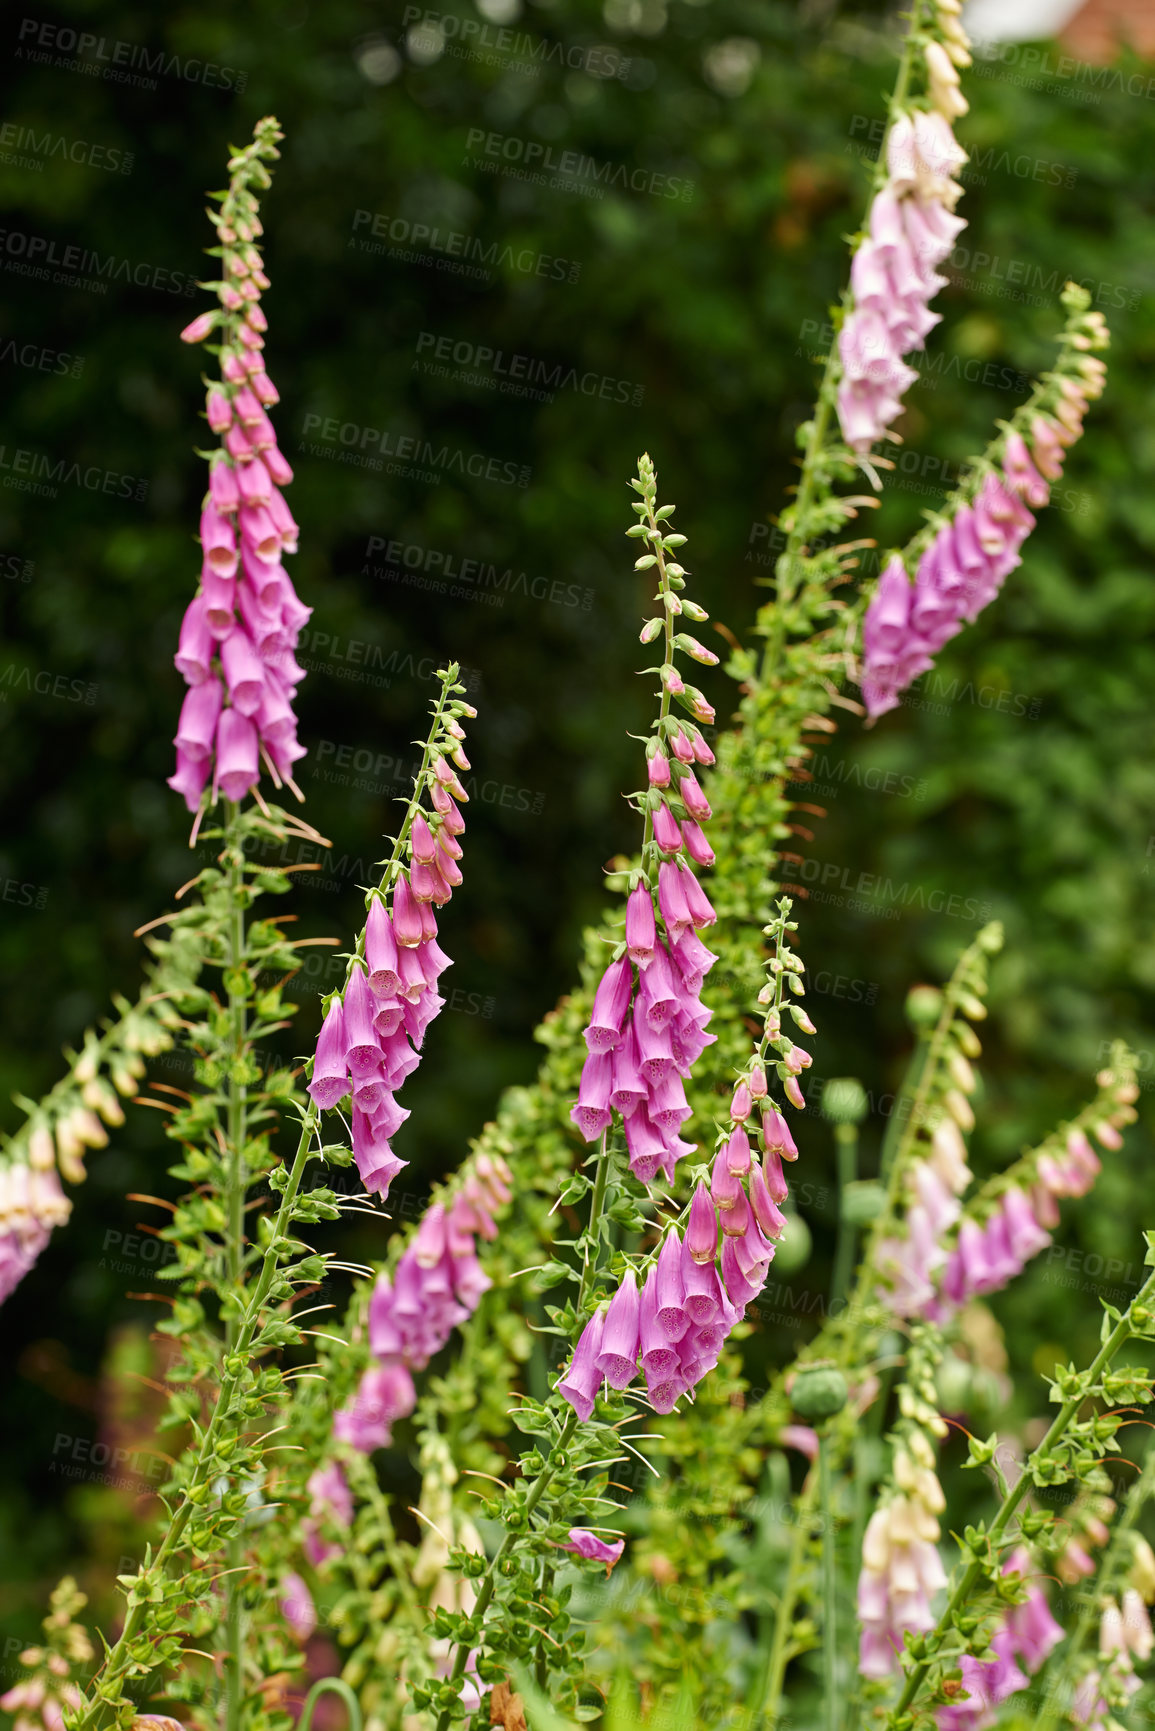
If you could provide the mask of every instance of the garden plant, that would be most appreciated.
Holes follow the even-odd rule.
[[[722,666],[685,562],[695,507],[664,502],[659,426],[622,494],[623,533],[653,596],[638,636],[653,716],[636,744],[636,852],[609,862],[605,919],[586,933],[579,980],[538,1031],[547,1052],[534,1082],[508,1090],[457,1168],[408,1223],[393,1208],[405,1184],[405,1082],[421,1062],[436,1068],[444,973],[436,913],[469,886],[469,692],[457,660],[442,667],[358,928],[313,941],[293,937],[294,868],[275,862],[286,841],[328,845],[302,812],[294,695],[306,673],[294,654],[312,610],[283,563],[308,533],[285,501],[294,473],[277,442],[276,327],[266,321],[261,209],[282,134],[271,117],[227,160],[228,188],[213,195],[214,302],[180,333],[206,368],[201,560],[174,654],[183,684],[170,789],[188,807],[192,872],[142,935],[148,957],[137,999],[118,998],[2,1151],[0,1293],[7,1298],[84,1200],[85,1169],[140,1103],[162,1117],[181,1201],[137,1195],[164,1246],[153,1367],[163,1514],[120,1579],[121,1611],[108,1627],[87,1626],[84,1594],[66,1577],[0,1703],[21,1731],[285,1728],[309,1715],[380,1731],[606,1726],[976,1731],[995,1722],[1109,1728],[1126,1720],[1154,1649],[1155,1558],[1142,1532],[1155,1469],[1147,1444],[1155,1313],[1155,1217],[1133,1220],[1143,1272],[1119,1303],[1103,1301],[1099,1352],[1038,1381],[1038,1427],[1022,1448],[974,1428],[982,1381],[1000,1373],[988,1297],[1048,1248],[1066,1203],[1087,1196],[1136,1115],[1136,1058],[1118,1041],[1082,1109],[981,1183],[968,1162],[997,922],[984,923],[939,984],[911,983],[909,1068],[876,1160],[858,1145],[867,1097],[853,1077],[807,1081],[823,1040],[796,843],[824,813],[796,794],[811,750],[838,726],[876,726],[1031,556],[1031,535],[1106,384],[1107,325],[1083,286],[1066,286],[1054,359],[910,542],[888,551],[862,533],[894,467],[904,395],[934,328],[941,267],[963,227],[967,46],[958,0],[915,0],[816,405],[799,432],[799,469],[755,649],[734,646]],[[774,1325],[768,1283],[799,1233],[796,1124],[819,1112],[837,1145],[838,1239],[830,1292],[814,1335],[761,1389],[752,1386],[746,1344]],[[287,989],[313,942],[336,949],[340,968],[313,1024]],[[944,1489],[941,1455],[962,1434],[984,1512],[959,1519]],[[373,1219],[381,1255],[363,1266],[328,1248],[332,1224],[356,1209]],[[191,1053],[192,1086],[174,1087],[148,1066],[176,1048]]]

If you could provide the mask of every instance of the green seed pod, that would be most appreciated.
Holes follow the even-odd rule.
[[[937,987],[924,985],[916,985],[908,992],[905,1009],[908,1020],[915,1028],[929,1028],[937,1022],[942,1010],[942,993]]]
[[[821,1109],[824,1116],[839,1124],[853,1124],[861,1122],[867,1114],[868,1104],[866,1095],[859,1081],[852,1077],[830,1079],[823,1089]]]
[[[797,1214],[789,1211],[786,1216],[787,1224],[784,1234],[778,1241],[774,1264],[776,1272],[784,1275],[794,1273],[805,1267],[810,1257],[812,1245],[811,1233],[805,1221]]]
[[[848,1225],[859,1227],[869,1224],[882,1212],[885,1206],[886,1194],[885,1187],[873,1181],[857,1181],[846,1185],[842,1192],[841,1207],[841,1218]]]
[[[791,1391],[791,1404],[798,1416],[809,1419],[820,1419],[833,1416],[842,1410],[848,1398],[848,1388],[844,1374],[833,1363],[816,1363],[803,1367],[795,1377]]]

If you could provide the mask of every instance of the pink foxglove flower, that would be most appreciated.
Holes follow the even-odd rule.
[[[7,1298],[33,1266],[46,1246],[53,1230],[68,1220],[72,1208],[60,1186],[53,1153],[46,1156],[52,1163],[35,1164],[35,1148],[32,1163],[18,1162],[0,1167],[0,1302]]]
[[[896,1672],[906,1630],[924,1632],[935,1626],[931,1598],[946,1585],[947,1578],[936,1544],[940,1532],[936,1516],[944,1504],[935,1474],[927,1469],[927,1478],[910,1494],[899,1493],[870,1517],[863,1540],[863,1565],[858,1584],[857,1606],[860,1625],[859,1671],[866,1677],[881,1678]]]
[[[343,1471],[337,1463],[331,1461],[315,1470],[306,1483],[311,1500],[309,1514],[302,1523],[303,1547],[308,1560],[317,1568],[333,1557],[341,1554],[342,1547],[325,1536],[325,1527],[349,1528],[352,1524],[353,1512],[352,1494]]]
[[[954,176],[967,159],[941,114],[918,111],[897,116],[887,141],[888,180],[875,197],[867,220],[868,234],[854,255],[851,272],[851,307],[838,338],[842,371],[836,405],[844,439],[856,452],[867,453],[901,411],[903,395],[918,373],[903,361],[904,354],[924,348],[926,336],[941,317],[929,311],[929,302],[947,280],[935,270],[949,255],[965,222],[953,213],[962,189]]]
[[[393,1425],[412,1412],[416,1399],[413,1378],[448,1341],[453,1330],[470,1316],[490,1284],[475,1252],[477,1235],[492,1239],[498,1231],[492,1213],[511,1201],[511,1174],[503,1162],[482,1154],[449,1206],[437,1201],[427,1211],[392,1275],[380,1274],[370,1299],[368,1325],[371,1365],[363,1376],[354,1400],[336,1416],[334,1430],[339,1440],[367,1453],[390,1442]]]
[[[292,1570],[281,1576],[279,1603],[281,1614],[296,1640],[303,1643],[309,1640],[317,1626],[317,1617],[314,1603],[306,1583]]]
[[[584,1030],[588,1053],[572,1118],[585,1140],[593,1142],[611,1125],[615,1111],[621,1118],[632,1171],[643,1182],[649,1184],[659,1171],[671,1182],[677,1160],[690,1150],[678,1133],[689,1112],[683,1085],[699,1055],[714,1038],[705,1031],[709,1016],[700,999],[702,980],[716,958],[697,937],[695,928],[714,920],[713,910],[688,865],[669,859],[661,865],[657,899],[646,881],[639,882],[630,893],[626,909],[625,953],[610,963],[596,991],[590,1025]]]
[[[308,1090],[318,1111],[330,1110],[351,1093],[352,1153],[365,1189],[384,1197],[394,1176],[406,1164],[394,1152],[390,1140],[409,1115],[395,1100],[398,1089],[417,1065],[427,1027],[445,1003],[436,983],[451,961],[439,947],[433,901],[447,902],[452,892],[441,875],[431,880],[430,855],[440,855],[456,868],[456,862],[441,844],[446,841],[460,854],[456,836],[464,825],[443,780],[445,743],[460,757],[458,714],[476,714],[469,705],[451,700],[451,693],[460,692],[454,667],[443,676],[449,681],[436,707],[428,773],[416,789],[403,839],[409,856],[407,876],[400,851],[380,886],[369,894],[366,921],[342,989],[331,996],[316,1047]],[[444,834],[448,813],[436,808],[424,816],[419,801],[436,786],[457,817],[452,836]],[[459,797],[466,797],[451,768],[446,772]]]
[[[657,1257],[650,1260],[639,1292],[633,1268],[628,1269],[608,1306],[599,1307],[584,1327],[569,1367],[556,1387],[583,1421],[589,1418],[603,1381],[619,1391],[630,1386],[641,1369],[649,1402],[657,1413],[667,1413],[715,1367],[728,1334],[764,1288],[775,1244],[788,1223],[775,1204],[787,1197],[776,1145],[791,1139],[778,1110],[768,1107],[760,1117],[759,1161],[750,1143],[753,1099],[766,1100],[767,1084],[763,1062],[758,1056],[734,1089],[729,1130],[723,1134],[712,1168],[710,1188],[698,1184],[689,1208],[684,1234],[673,1228],[665,1233]],[[773,1196],[762,1161],[771,1172]]]
[[[625,1540],[621,1539],[611,1544],[600,1539],[590,1530],[576,1527],[569,1530],[567,1541],[559,1547],[591,1561],[597,1561],[605,1564],[607,1577],[624,1552]]]
[[[1041,450],[1047,451],[1047,470],[1052,479],[1062,473],[1063,445],[1046,443],[1054,434],[1055,422],[1036,414],[1030,428],[1032,450],[1017,431],[1010,431],[1004,443],[1001,470],[988,469],[971,503],[961,503],[921,555],[912,585],[901,557],[894,555],[885,567],[864,617],[862,630],[863,694],[868,713],[874,718],[897,706],[901,692],[932,666],[935,653],[995,598],[1006,576],[1021,563],[1020,548],[1036,521],[1026,504],[1038,508],[1048,502],[1050,487],[1035,465]],[[1098,388],[1097,377],[1090,377],[1082,388],[1067,378],[1083,407]]]
[[[991,1659],[978,1659],[968,1654],[962,1657],[963,1684],[969,1698],[939,1709],[936,1714],[939,1731],[978,1731],[994,1722],[1000,1703],[1027,1687],[1031,1676],[1040,1669],[1066,1633],[1053,1617],[1041,1588],[1031,1585],[1023,1602],[1008,1607],[991,1639]],[[1032,1566],[1028,1552],[1020,1546],[1004,1561],[1003,1572],[1027,1575]]]
[[[256,218],[252,170],[261,157],[275,157],[276,129],[266,129],[242,155],[215,220],[223,250],[222,309],[201,315],[181,334],[186,342],[200,342],[212,331],[221,341],[221,379],[209,385],[206,417],[223,444],[210,463],[208,492],[201,518],[200,535],[204,558],[200,593],[186,615],[175,665],[196,693],[204,685],[225,703],[214,734],[206,731],[207,695],[190,711],[187,699],[176,740],[177,768],[169,783],[195,813],[205,798],[238,801],[258,785],[262,761],[276,784],[294,786],[291,769],[304,750],[298,743],[291,698],[299,673],[292,655],[311,610],[300,604],[280,557],[296,550],[296,527],[277,486],[292,477],[253,388],[242,357],[261,348],[266,321],[259,305],[261,273],[255,247],[236,243],[237,222]],[[252,292],[239,295],[229,286],[242,252],[258,263],[243,276]],[[248,430],[255,430],[262,454],[258,457]],[[264,400],[277,400],[268,381]]]

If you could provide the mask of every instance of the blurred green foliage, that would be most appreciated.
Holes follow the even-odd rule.
[[[895,27],[864,10],[732,0],[533,4],[478,49],[407,27],[416,8],[278,0],[151,7],[78,3],[5,20],[10,76],[2,144],[0,566],[6,626],[0,669],[3,918],[2,1094],[40,1092],[58,1073],[57,1049],[137,977],[135,928],[162,911],[190,868],[184,809],[164,786],[181,687],[170,658],[196,575],[200,361],[176,336],[206,299],[170,291],[203,268],[203,195],[260,114],[276,111],[288,135],[266,211],[270,364],[302,541],[293,576],[313,615],[301,703],[308,817],[333,841],[337,867],[299,877],[302,930],[346,938],[420,718],[432,665],[460,658],[478,708],[465,887],[443,924],[457,991],[406,1094],[405,1154],[430,1177],[454,1166],[505,1084],[533,1070],[532,1026],[569,983],[606,862],[635,839],[620,789],[633,785],[644,689],[633,678],[644,589],[629,567],[626,480],[646,447],[693,543],[695,594],[742,640],[773,567],[774,530],[846,261],[842,241],[858,224]],[[796,797],[825,807],[800,876],[816,892],[800,915],[820,1076],[860,1075],[871,1099],[862,1141],[870,1160],[909,1046],[901,1005],[912,980],[940,977],[986,916],[1005,921],[1009,945],[995,966],[975,1166],[984,1174],[1085,1099],[1107,1040],[1127,1036],[1152,1074],[1155,937],[1148,914],[1155,836],[1148,704],[1155,677],[1152,187],[1155,102],[1075,77],[1051,95],[1023,87],[1014,65],[980,59],[960,135],[972,154],[959,252],[884,507],[860,523],[887,544],[907,536],[1048,356],[1062,281],[1086,280],[1115,331],[1108,390],[1004,596],[947,651],[904,708],[869,732],[848,717]],[[5,1310],[7,1470],[0,1484],[0,1545],[11,1562],[0,1613],[26,1639],[65,1565],[99,1590],[131,1535],[131,1493],[61,1476],[73,1442],[123,1434],[103,1364],[129,1361],[123,1330],[150,1318],[148,1260],[121,1250],[143,1213],[125,1192],[166,1193],[164,1143],[142,1109],[112,1149],[95,1155],[73,1219]],[[1096,1256],[1136,1269],[1150,1149],[1142,1125],[1062,1232],[1074,1259],[1038,1265],[998,1305],[1016,1370],[1086,1347],[1097,1327]],[[833,1139],[820,1122],[806,1127],[813,1261],[783,1280],[802,1298],[825,1291],[833,1242]],[[377,431],[486,459],[429,482],[341,461]],[[408,585],[370,538],[444,574],[476,560],[508,588]],[[586,158],[574,190],[524,179],[529,145]],[[549,401],[495,387],[561,368]],[[54,498],[21,489],[42,460],[64,465]],[[317,1020],[307,991],[293,1049],[303,1050]],[[766,1342],[772,1361],[795,1351],[802,1328]],[[317,436],[328,417],[353,428],[347,445]],[[381,1245],[356,1226],[348,1246],[374,1256]],[[1043,1405],[1028,1378],[1014,1420]],[[81,65],[68,31],[96,37]],[[466,0],[444,16],[481,20]]]

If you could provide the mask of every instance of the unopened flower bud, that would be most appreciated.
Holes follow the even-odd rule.
[[[53,1137],[45,1125],[39,1124],[30,1133],[28,1147],[28,1163],[34,1171],[48,1171],[54,1169],[56,1164],[56,1152]]]
[[[973,1092],[976,1086],[976,1078],[972,1067],[959,1050],[953,1050],[948,1059],[948,1069],[952,1079],[960,1090],[967,1094]]]
[[[948,1090],[944,1098],[943,1103],[946,1110],[962,1130],[969,1131],[973,1129],[975,1121],[974,1114],[969,1102],[963,1094],[956,1089]]]
[[[199,315],[181,331],[180,338],[184,343],[195,344],[204,341],[211,333],[218,321],[218,314],[212,310]]]

